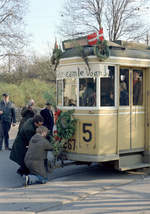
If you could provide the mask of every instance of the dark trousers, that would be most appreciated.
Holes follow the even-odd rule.
[[[0,138],[0,149],[2,149],[3,140],[4,140],[5,146],[5,148],[8,148],[9,146],[9,131],[11,127],[11,123],[6,121],[1,121],[1,129],[0,133],[1,131]]]

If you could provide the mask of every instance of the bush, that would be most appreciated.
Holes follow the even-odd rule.
[[[16,85],[12,84],[5,83],[1,83],[0,86],[0,94],[7,93],[9,94],[10,98],[10,99],[14,104],[15,102],[15,105],[19,107],[24,105],[24,95]]]
[[[25,105],[31,98],[35,100],[36,106],[41,107],[43,107],[44,106],[46,101],[49,101],[53,103],[51,104],[55,104],[55,99],[56,95],[55,90],[55,84],[49,83],[46,82],[41,80],[35,79],[28,79],[30,80],[26,80],[20,84],[19,85],[4,83],[1,82],[0,87],[0,93],[8,93],[10,96],[10,100],[12,100],[15,104],[17,107],[21,107]]]

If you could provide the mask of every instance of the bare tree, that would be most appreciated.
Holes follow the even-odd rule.
[[[25,44],[24,22],[23,21],[24,16],[27,9],[27,0],[0,0],[0,56],[4,56],[4,55],[12,52],[13,50],[13,53],[20,48],[22,48]]]
[[[105,8],[106,6],[104,17],[105,17],[104,21],[104,25],[106,26],[107,31],[109,40],[113,41],[116,40],[120,39],[133,40],[141,40],[144,36],[146,39],[146,35],[148,27],[144,22],[144,20],[142,16],[142,9],[144,6],[144,1],[130,0],[106,0],[106,3]]]
[[[96,31],[102,26],[102,13],[104,5],[104,0],[75,0],[77,1],[71,0],[66,0],[64,8],[61,15],[62,19],[61,27],[60,25],[59,28],[63,34],[63,35],[68,36],[77,36],[85,34],[88,32],[93,31],[93,30]]]
[[[112,41],[119,39],[132,40],[137,40],[141,39],[145,37],[149,27],[145,24],[145,20],[142,15],[142,11],[145,6],[150,2],[149,0],[110,0],[75,0],[77,1],[71,0],[66,0],[65,6],[61,16],[62,16],[62,21],[60,29],[64,36],[68,36],[75,35],[79,36],[81,34],[86,34],[91,31],[97,31],[100,27],[104,27],[105,37]],[[146,13],[143,14],[146,16]]]

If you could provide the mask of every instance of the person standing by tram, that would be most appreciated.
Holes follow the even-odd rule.
[[[0,150],[2,150],[3,138],[4,140],[5,146],[5,150],[10,150],[9,145],[9,132],[11,127],[11,123],[14,127],[16,123],[16,117],[15,108],[14,108],[12,103],[9,100],[9,95],[5,93],[3,94],[2,95],[3,99],[1,100],[0,105]]]
[[[48,128],[48,131],[49,129],[51,135],[52,135],[54,123],[54,119],[53,112],[51,108],[52,108],[52,104],[49,102],[48,102],[44,105],[46,105],[45,108],[40,111],[41,116],[44,118],[44,123],[43,125]]]

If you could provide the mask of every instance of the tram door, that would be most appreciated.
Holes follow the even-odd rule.
[[[118,121],[118,138],[119,152],[122,153],[130,151],[140,151],[144,150],[144,121],[145,117],[144,112],[144,79],[144,70],[140,69],[131,69],[121,68],[120,70],[119,91],[119,100]]]

